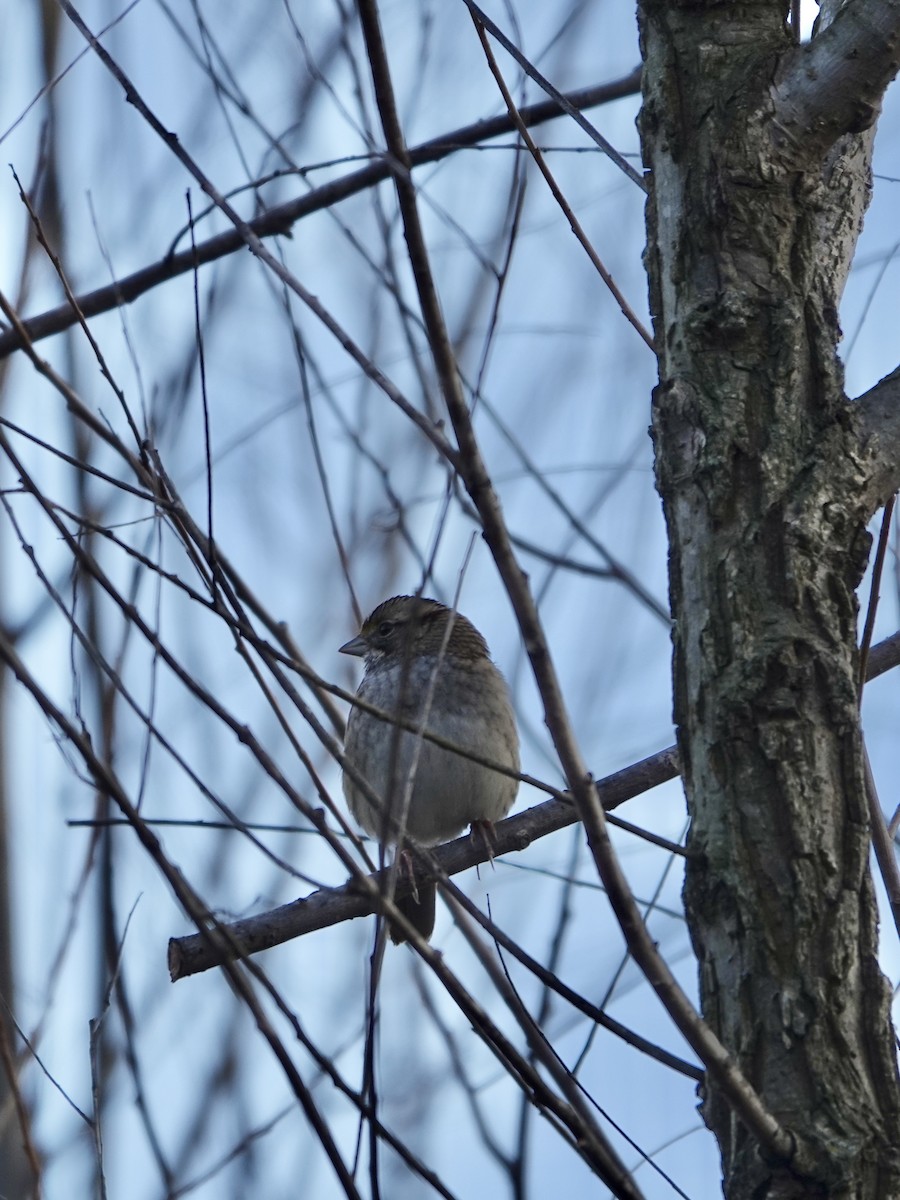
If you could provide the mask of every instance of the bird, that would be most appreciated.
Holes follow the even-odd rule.
[[[344,748],[343,789],[350,811],[361,827],[383,845],[397,845],[401,853],[406,836],[428,846],[459,836],[468,825],[492,838],[494,822],[506,816],[518,791],[519,737],[507,682],[490,657],[485,639],[464,615],[431,598],[400,594],[381,602],[363,622],[358,635],[340,647],[339,652],[364,659],[364,673],[356,697],[386,713],[383,718],[355,705],[348,718]],[[418,885],[417,892],[397,898],[398,907],[427,941],[435,923],[436,885],[430,881]],[[459,748],[461,755],[417,734],[424,718],[425,729]],[[381,803],[376,805],[354,781],[348,766],[366,781]],[[509,770],[508,775],[464,756],[467,751]],[[388,927],[395,945],[408,940],[396,925]]]

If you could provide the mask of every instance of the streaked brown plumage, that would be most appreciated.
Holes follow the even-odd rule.
[[[427,709],[426,729],[467,751],[519,771],[518,737],[507,684],[491,660],[483,637],[464,616],[431,599],[398,595],[380,604],[364,622],[358,636],[341,647],[341,652],[364,658],[365,670],[358,694],[363,700],[416,726]],[[458,836],[470,823],[499,821],[509,811],[517,791],[518,781],[442,747],[354,706],[348,721],[345,755],[385,804],[376,808],[345,772],[342,784],[351,812],[363,828],[384,843],[402,843],[404,833],[428,846]],[[435,884],[419,887],[419,899],[404,897],[399,906],[425,938],[431,936],[435,913]],[[392,929],[394,941],[405,940]]]

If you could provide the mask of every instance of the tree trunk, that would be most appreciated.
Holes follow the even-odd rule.
[[[763,1161],[752,1138],[713,1089],[704,1098],[703,1115],[719,1141],[728,1199],[900,1196],[900,1102],[888,990],[877,964],[877,916],[869,870],[869,833],[858,708],[855,595],[869,544],[870,492],[861,461],[856,416],[843,391],[837,310],[869,192],[870,125],[880,96],[836,96],[831,111],[804,121],[814,105],[792,85],[808,83],[813,52],[790,41],[784,4],[704,5],[644,0],[639,9],[644,62],[643,153],[650,175],[647,261],[659,365],[653,415],[658,481],[669,532],[676,724],[691,818],[685,901],[699,966],[702,1011],[774,1115],[796,1136],[797,1150],[790,1164]],[[821,45],[844,35],[840,12]],[[874,89],[891,74],[883,65],[872,69]]]

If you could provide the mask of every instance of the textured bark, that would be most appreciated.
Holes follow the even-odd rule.
[[[897,368],[861,397],[854,406],[856,423],[860,436],[860,444],[868,475],[869,492],[873,507],[882,505],[887,497],[900,490],[900,368]]]
[[[846,397],[837,353],[839,301],[867,201],[871,131],[880,91],[896,69],[886,35],[869,64],[868,92],[853,75],[854,101],[836,87],[831,109],[807,79],[815,51],[790,43],[784,3],[694,4],[644,0],[639,9],[644,65],[643,151],[650,178],[647,261],[659,365],[653,415],[658,481],[669,531],[676,723],[692,821],[685,898],[699,969],[703,1013],[775,1116],[797,1139],[791,1163],[764,1162],[751,1137],[713,1090],[704,1099],[704,1116],[719,1141],[728,1200],[798,1197],[900,1197],[900,1101],[887,986],[877,966],[877,918],[868,865],[869,839],[858,713],[855,592],[869,547],[865,526],[875,502],[873,431]],[[828,62],[840,58],[841,37],[861,37],[857,10],[852,28],[841,12],[828,32]]]

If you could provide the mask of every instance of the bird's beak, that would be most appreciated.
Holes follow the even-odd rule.
[[[358,636],[344,644],[339,648],[339,652],[345,654],[358,657],[365,657],[368,648],[366,641],[360,634]]]

